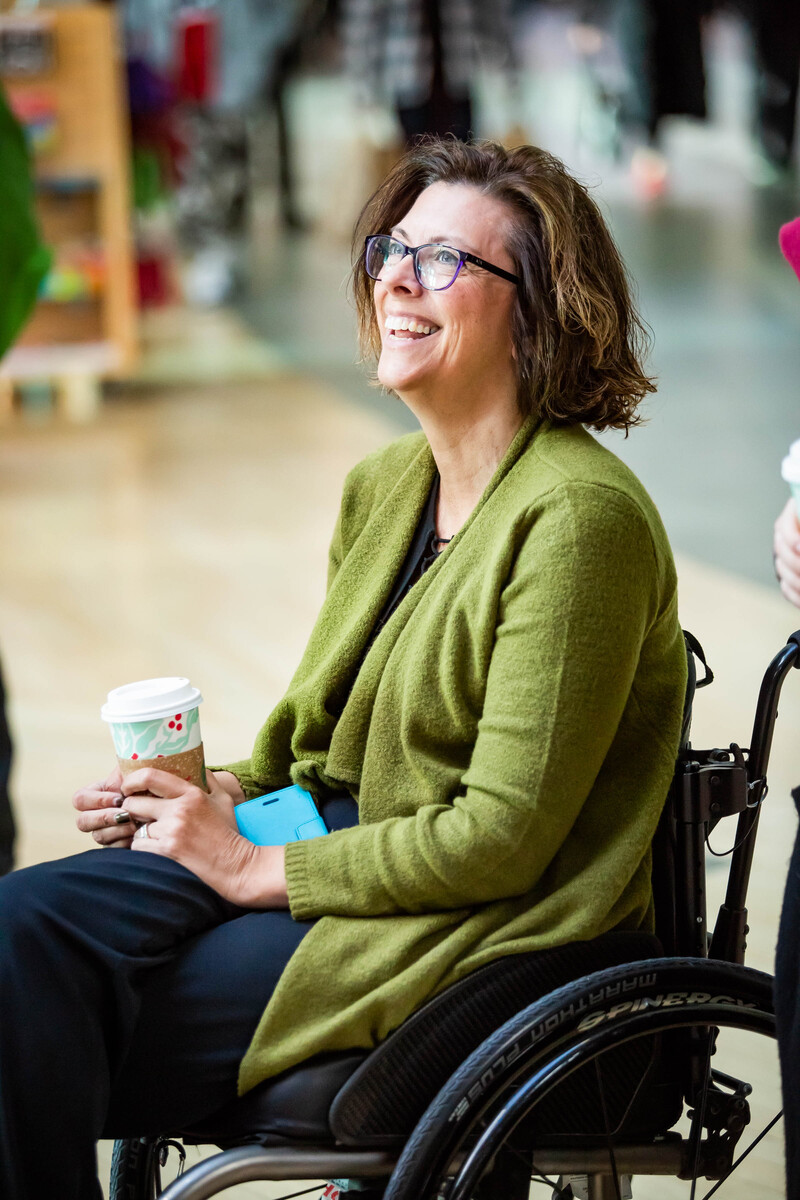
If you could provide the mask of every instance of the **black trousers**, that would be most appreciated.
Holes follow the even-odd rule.
[[[787,1200],[800,1200],[800,830],[798,830],[788,874],[780,923],[775,974],[775,1006],[783,1089],[785,1146],[786,1150]],[[800,787],[791,793],[796,805],[800,811]]]
[[[5,1200],[90,1200],[102,1196],[96,1172],[95,1141],[99,1138],[163,1133],[208,1116],[236,1095],[238,1068],[264,1008],[286,964],[310,925],[294,921],[287,911],[249,911],[227,902],[181,865],[159,856],[119,849],[98,849],[11,873],[0,880],[0,1196]],[[329,829],[355,823],[358,811],[352,801],[335,800],[322,808]]]

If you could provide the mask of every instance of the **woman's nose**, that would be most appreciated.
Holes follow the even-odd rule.
[[[412,254],[406,254],[392,266],[384,266],[382,273],[382,281],[389,291],[417,292],[422,290],[415,273]]]

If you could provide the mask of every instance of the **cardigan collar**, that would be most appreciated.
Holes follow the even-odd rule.
[[[346,628],[339,628],[335,690],[345,703],[330,742],[324,771],[316,773],[328,785],[345,783],[357,794],[373,705],[385,664],[405,625],[429,587],[433,586],[450,557],[457,552],[478,516],[527,449],[543,422],[537,416],[526,419],[513,439],[470,517],[403,601],[380,632],[361,663],[363,650],[392,590],[427,501],[436,469],[432,453],[426,441],[380,506],[373,513],[345,559],[331,589],[330,599],[338,598],[338,612],[356,611],[359,617]],[[327,707],[338,708],[335,702]]]

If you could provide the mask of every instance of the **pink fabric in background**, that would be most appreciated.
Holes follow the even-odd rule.
[[[800,216],[780,227],[779,236],[779,242],[782,253],[800,280]]]

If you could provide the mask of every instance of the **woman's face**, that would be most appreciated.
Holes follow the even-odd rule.
[[[374,301],[382,342],[377,378],[384,386],[410,398],[417,392],[443,395],[495,394],[498,387],[516,390],[512,353],[511,320],[516,290],[514,284],[466,262],[451,287],[440,291],[428,291],[417,282],[410,254],[400,261],[383,269],[374,289]],[[506,205],[468,185],[437,182],[424,190],[401,221],[389,232],[410,247],[437,241],[473,254],[513,274],[515,267],[505,247],[505,236],[511,219]],[[428,334],[399,327],[403,319],[433,330]]]

